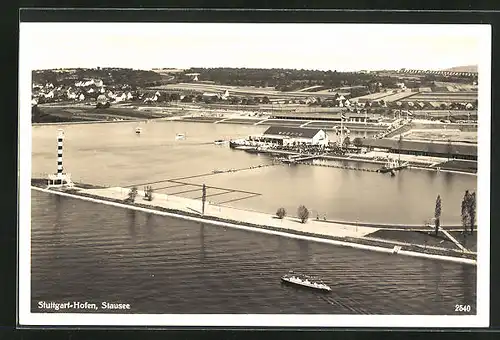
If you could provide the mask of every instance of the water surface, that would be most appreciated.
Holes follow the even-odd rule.
[[[32,253],[31,258],[32,312],[41,312],[37,307],[38,301],[85,301],[99,304],[103,301],[130,304],[132,313],[220,313],[403,314],[455,314],[454,304],[468,304],[472,306],[471,314],[476,313],[476,267],[473,266],[371,252],[221,227],[143,213],[40,192],[32,190]],[[291,269],[319,276],[334,289],[332,293],[326,294],[281,285],[279,277]]]

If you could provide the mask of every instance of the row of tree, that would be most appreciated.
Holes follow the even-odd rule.
[[[40,84],[52,83],[56,87],[60,85],[73,86],[75,82],[87,79],[101,79],[107,86],[130,85],[133,89],[143,87],[156,86],[165,83],[165,78],[157,72],[145,70],[136,70],[128,68],[96,68],[90,69],[80,68],[75,69],[70,72],[57,72],[54,70],[37,70],[32,72],[32,79],[33,83]]]
[[[470,192],[466,190],[462,201],[461,208],[462,225],[464,229],[464,234],[465,236],[468,230],[471,235],[474,230],[476,218],[476,196],[475,192]],[[439,194],[436,199],[434,218],[435,226],[435,235],[437,235],[439,231],[442,208],[442,201]],[[297,209],[297,217],[300,219],[301,223],[306,223],[310,215],[309,209],[303,205],[300,205]],[[136,186],[133,186],[124,201],[128,203],[133,203],[138,195],[138,190]],[[153,201],[153,195],[154,189],[150,186],[144,186],[144,200]],[[281,206],[276,212],[276,216],[280,219],[284,219],[287,214],[286,209]],[[203,189],[203,203],[205,203],[206,197],[206,188],[204,184]],[[319,219],[318,215],[317,219]]]
[[[468,230],[471,235],[473,233],[476,221],[476,192],[469,192],[469,190],[466,190],[461,204],[461,217],[464,236]],[[435,228],[435,234],[437,235],[439,230],[440,224],[440,220],[442,208],[442,202],[439,194],[436,199],[435,208],[434,218]]]
[[[138,188],[134,185],[129,191],[124,201],[128,203],[134,203],[136,198],[138,194]],[[144,189],[144,199],[148,201],[152,201],[153,199],[153,195],[154,189],[150,186],[145,186]]]
[[[469,229],[469,233],[472,234],[474,230],[475,225],[476,213],[476,196],[475,192],[470,193],[467,189],[464,195],[462,203],[461,213],[462,219],[462,223],[464,230],[464,235]],[[441,203],[441,198],[439,194],[436,199],[435,212],[435,234],[437,235],[439,230],[440,224],[441,210],[442,212]],[[309,219],[310,212],[304,205],[300,205],[297,210],[297,217],[300,219],[301,223],[305,223]],[[283,219],[287,214],[285,208],[281,207],[277,210],[276,215],[279,219]]]
[[[310,214],[310,212],[307,207],[303,206],[305,205],[300,205],[297,210],[297,217],[300,219],[301,223],[305,223],[308,219]],[[287,214],[286,209],[282,207],[277,210],[276,215],[279,219],[283,219]]]

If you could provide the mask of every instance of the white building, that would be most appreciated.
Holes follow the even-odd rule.
[[[127,99],[127,95],[124,93],[120,94],[122,95],[117,95],[115,98],[115,102],[119,102],[124,101]]]
[[[102,94],[97,97],[97,102],[101,103],[102,104],[108,102],[108,98],[104,95],[103,96]]]
[[[220,98],[220,94],[216,93],[212,93],[206,92],[202,94],[202,97],[205,98]]]
[[[190,74],[185,74],[186,76],[190,76],[192,81],[193,81],[197,82],[198,80],[198,75],[199,77],[200,73],[188,73]]]
[[[310,145],[327,146],[329,142],[328,136],[324,130],[319,129],[299,128],[291,127],[271,126],[261,135],[250,136],[249,141],[281,145]]]
[[[77,94],[73,92],[69,89],[68,89],[66,94],[68,99],[75,99],[77,98]]]

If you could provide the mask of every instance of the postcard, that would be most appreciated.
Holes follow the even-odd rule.
[[[484,327],[489,326],[489,216],[491,27],[487,25],[256,23],[106,23],[20,22],[19,127],[19,324],[27,326],[58,325],[72,326],[373,327]]]

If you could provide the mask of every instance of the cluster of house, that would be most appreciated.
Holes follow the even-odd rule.
[[[425,109],[440,110],[438,109],[447,110],[471,110],[475,109],[475,105],[470,102],[433,102],[435,101],[419,102],[406,101],[402,102],[396,102],[396,106],[403,108],[410,109]]]
[[[472,110],[476,109],[476,104],[472,102],[447,102],[425,101],[412,101],[408,100],[402,101],[395,101],[391,102],[382,99],[361,103],[357,103],[358,106],[369,107],[384,107],[394,109],[419,110]]]
[[[322,101],[317,99],[319,98],[315,97],[308,97],[303,100],[299,100],[298,103],[301,104],[319,104],[323,103],[332,104],[328,106],[343,107],[350,107],[353,103],[348,99],[349,95],[347,94],[342,94],[338,93],[336,98],[322,100]]]
[[[72,86],[59,85],[55,87],[53,83],[39,84],[32,84],[32,106],[42,102],[67,101],[84,101],[89,100],[104,103],[115,103],[123,101],[139,99],[145,102],[156,101],[160,95],[159,92],[151,94],[145,94],[130,90],[130,85],[114,86],[106,86],[101,79],[88,79],[75,82]]]

